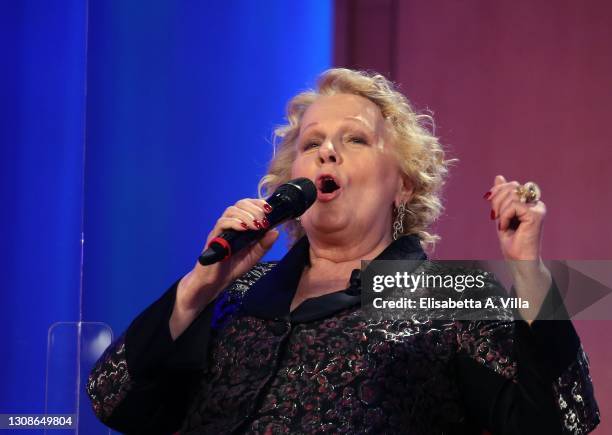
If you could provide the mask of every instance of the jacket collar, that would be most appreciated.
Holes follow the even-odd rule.
[[[290,306],[295,294],[303,270],[309,263],[309,243],[306,235],[295,244],[275,267],[255,283],[244,297],[242,308],[244,313],[250,315],[266,319],[304,321],[314,320],[356,304],[360,303],[361,283],[359,269],[353,270],[350,279],[350,286],[345,290],[306,300],[290,314]],[[427,256],[422,249],[418,235],[406,235],[391,243],[375,260],[426,260]]]

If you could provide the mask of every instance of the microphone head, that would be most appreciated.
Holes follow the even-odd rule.
[[[224,260],[246,246],[262,237],[265,232],[288,219],[292,219],[301,216],[315,201],[317,197],[317,190],[315,184],[307,178],[297,178],[279,186],[271,196],[266,200],[272,209],[267,215],[269,226],[258,230],[240,232],[233,230],[228,230],[212,240],[204,253],[197,260],[203,265],[209,265]]]
[[[292,219],[300,216],[313,204],[317,197],[317,190],[315,184],[310,179],[302,177],[291,180],[277,188],[276,193],[289,197],[293,207]]]

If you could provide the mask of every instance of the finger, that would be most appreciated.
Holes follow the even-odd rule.
[[[523,217],[529,213],[529,206],[526,204],[521,202],[517,199],[513,199],[515,200],[511,200],[505,204],[500,213],[499,222],[498,227],[499,231],[506,231],[510,226],[511,220],[516,216],[521,222]]]
[[[245,228],[244,223],[241,219],[234,217],[221,217],[217,222],[216,228],[219,233],[231,229],[240,231],[244,231],[250,228]]]
[[[498,193],[501,188],[503,188],[503,186],[506,182],[506,178],[502,175],[498,175],[494,178],[494,182],[493,185],[485,195],[484,198],[489,200]]]
[[[265,235],[259,242],[259,244],[264,251],[264,253],[269,250],[279,237],[279,231],[274,229],[269,231],[265,234]]]
[[[232,217],[221,217],[217,222],[215,226],[212,231],[208,234],[206,242],[206,247],[212,239],[220,235],[224,231],[231,229],[239,231],[244,231],[248,229],[242,224],[244,224],[240,219]]]
[[[516,193],[516,189],[519,185],[519,182],[514,181],[510,183],[505,183],[502,185],[498,185],[499,190],[491,197],[491,205],[492,213],[491,217],[494,219],[500,216],[501,212],[502,204],[507,201],[512,199]]]
[[[256,257],[258,261],[272,246],[277,239],[278,239],[279,233],[277,230],[270,230],[265,234],[263,238],[258,241],[253,247],[253,253]]]
[[[259,222],[257,216],[243,208],[240,208],[236,206],[230,206],[226,211],[222,217],[229,218],[234,218],[239,219],[242,223],[243,221],[248,228],[255,230],[261,229],[261,225],[258,226],[257,223]]]
[[[279,233],[277,230],[273,229],[265,233],[263,237],[249,249],[246,249],[237,253],[235,258],[238,262],[247,256],[252,255],[255,262],[259,260],[272,246],[277,239],[278,239]]]
[[[270,204],[268,204],[266,200],[262,199],[257,199],[258,204],[261,206],[266,214],[271,212],[272,210],[272,208]]]
[[[504,192],[504,195],[502,199],[500,196],[500,200],[499,202],[496,206],[497,213],[499,218],[501,218],[502,213],[510,206],[513,201],[520,201],[516,195],[512,192]]]
[[[504,176],[500,174],[501,175],[497,175],[494,180],[494,185],[499,185],[507,182]]]
[[[235,206],[240,209],[244,210],[250,213],[253,217],[253,222],[256,227],[259,225],[263,228],[265,228],[268,221],[267,221],[265,209],[263,205],[260,200],[252,199],[245,199],[237,202]]]
[[[264,205],[267,204],[264,200],[246,198],[248,199],[243,199],[239,201],[235,204],[237,207],[242,208],[249,211],[255,215],[263,217],[266,213]]]

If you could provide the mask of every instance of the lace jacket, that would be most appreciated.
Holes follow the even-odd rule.
[[[413,321],[405,319],[374,320],[365,316],[360,306],[358,273],[353,273],[349,289],[306,301],[290,314],[289,309],[303,266],[308,263],[308,241],[302,238],[279,263],[259,263],[222,293],[175,342],[171,339],[168,324],[175,298],[177,283],[133,321],[125,333],[106,350],[90,374],[87,388],[95,413],[107,426],[126,433],[268,433],[361,433],[470,434],[587,433],[600,422],[588,368],[588,360],[570,321],[535,320],[531,326],[519,319],[487,321]],[[407,235],[390,245],[377,259],[426,259],[417,237]],[[486,284],[495,292],[498,285],[492,278]]]

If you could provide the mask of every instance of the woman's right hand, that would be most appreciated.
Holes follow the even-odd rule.
[[[245,273],[255,265],[271,247],[278,237],[279,233],[275,230],[270,230],[260,240],[249,247],[243,249],[228,259],[212,265],[202,266],[197,262],[192,270],[180,280],[176,294],[176,300],[170,322],[170,329],[173,339],[179,336],[208,304],[216,298],[218,294],[237,278]],[[205,250],[211,240],[224,231],[231,229],[238,231],[257,230],[269,226],[266,216],[272,209],[263,199],[250,199],[246,198],[239,201],[234,205],[227,208],[207,237]]]

